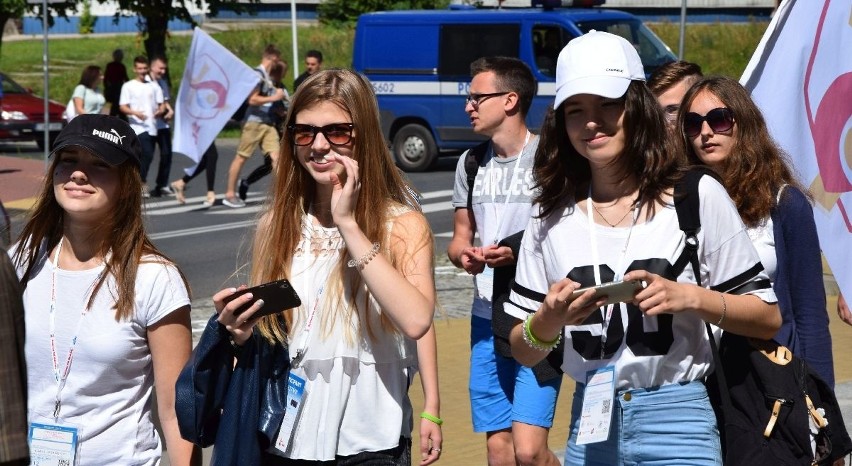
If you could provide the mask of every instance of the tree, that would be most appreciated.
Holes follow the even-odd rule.
[[[26,0],[0,0],[0,48],[2,45],[3,31],[8,20],[20,18],[24,14],[26,7]]]
[[[448,7],[449,0],[326,0],[318,5],[317,10],[320,21],[326,24],[343,25],[353,25],[360,14],[376,11],[411,9],[440,9]]]
[[[193,4],[200,9],[207,8],[210,15],[215,17],[224,6],[235,12],[248,12],[249,3],[259,3],[260,0],[241,1],[237,0],[182,0],[178,3],[171,0],[118,0],[119,12],[115,14],[116,19],[121,16],[121,12],[131,12],[140,16],[139,31],[145,35],[144,46],[148,57],[158,56],[167,57],[165,44],[168,33],[168,22],[173,19],[181,20],[190,23],[193,27],[197,25],[186,6],[188,3]],[[105,3],[109,0],[98,0],[99,3]]]

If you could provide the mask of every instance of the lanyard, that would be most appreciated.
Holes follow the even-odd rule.
[[[595,281],[595,285],[601,285],[600,261],[596,235],[596,225],[593,218],[593,210],[591,188],[590,184],[586,205],[587,216],[590,236],[593,268]],[[637,222],[639,210],[634,205],[633,210],[633,216],[628,235],[623,248],[617,265],[614,271],[613,281],[619,281],[623,278],[624,272],[624,265],[633,228]],[[604,315],[601,332],[601,357],[603,358],[606,343],[609,324],[616,303],[612,303],[601,309]]]
[[[318,310],[318,306],[321,301],[321,297],[324,290],[324,286],[321,286],[318,291],[311,311],[308,317],[304,328],[298,339],[298,340],[295,346],[294,344],[295,354],[291,362],[294,367],[298,367],[304,355],[309,342],[309,338],[312,331],[314,320]]]
[[[72,363],[76,345],[84,317],[88,312],[86,304],[92,296],[90,294],[84,301],[84,306],[68,351],[64,369],[60,375],[58,358],[56,346],[56,327],[55,323],[57,270],[59,270],[59,259],[64,239],[64,237],[60,239],[56,249],[54,260],[54,267],[52,272],[51,293],[49,316],[49,327],[52,364],[55,379],[57,383],[57,390],[55,398],[55,405],[53,414],[55,419],[58,419],[61,403],[61,393],[66,384]],[[94,290],[94,281],[92,284],[92,293]]]
[[[496,217],[500,218],[495,232],[494,239],[491,244],[497,244],[502,236],[503,223],[506,217],[506,208],[510,202],[512,186],[514,185],[516,176],[518,172],[519,164],[524,154],[525,149],[530,139],[531,133],[527,131],[524,143],[518,155],[513,168],[512,177],[510,181],[509,188],[504,201],[503,212],[502,216],[498,214],[495,191],[496,191],[494,176],[494,172],[497,167],[493,167],[496,154],[494,154],[493,143],[491,147],[492,157],[489,162],[488,167],[488,177],[490,182],[492,205]]]

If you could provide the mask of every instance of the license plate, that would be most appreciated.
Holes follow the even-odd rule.
[[[56,122],[52,122],[54,123],[49,123],[47,127],[49,132],[50,131],[60,131],[62,128],[62,123]],[[35,125],[35,131],[44,131],[45,125],[44,123],[39,123]]]

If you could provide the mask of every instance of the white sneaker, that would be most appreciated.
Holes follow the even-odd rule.
[[[246,206],[245,202],[237,197],[225,197],[222,201],[223,204],[229,207],[234,208],[241,208]]]

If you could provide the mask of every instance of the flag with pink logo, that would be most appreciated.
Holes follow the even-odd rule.
[[[844,295],[852,297],[852,3],[848,0],[785,0],[780,5],[741,79],[741,83],[750,90],[755,101],[761,109],[774,138],[790,156],[801,182],[810,189],[815,198],[814,213],[822,250]]]
[[[235,112],[246,99],[260,80],[260,75],[197,26],[194,31],[189,54],[187,60],[175,107],[173,151],[184,154],[197,162]]]

